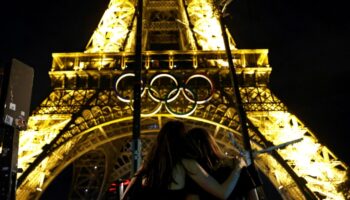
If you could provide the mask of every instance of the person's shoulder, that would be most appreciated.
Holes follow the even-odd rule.
[[[201,167],[199,163],[195,160],[194,159],[184,158],[183,160],[182,158],[182,163],[184,167],[187,171],[194,172],[196,172],[201,169]]]
[[[176,167],[173,168],[173,173],[181,174],[184,173],[185,169],[184,170],[184,165],[182,164],[178,164],[174,166]]]
[[[198,163],[196,160],[189,158],[183,158],[182,160],[182,164],[188,165],[192,165]]]

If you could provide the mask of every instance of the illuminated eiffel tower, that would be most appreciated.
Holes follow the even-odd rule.
[[[136,0],[111,0],[109,5],[83,53],[54,53],[50,75],[53,90],[29,118],[28,129],[20,134],[19,167],[25,170],[18,177],[17,199],[38,199],[60,173],[69,166],[73,166],[73,178],[70,199],[103,199],[110,185],[118,179],[129,177],[131,167],[131,140],[133,121],[133,108],[132,99],[135,62],[135,42],[137,19]],[[143,2],[142,62],[141,125],[142,153],[147,153],[160,127],[169,119],[183,120],[188,126],[203,126],[211,131],[220,145],[229,153],[237,150],[229,142],[229,133],[233,133],[239,144],[244,144],[238,114],[235,103],[235,93],[231,83],[230,70],[218,15],[213,2],[208,0],[147,0]],[[253,149],[259,150],[299,138],[304,140],[268,154],[261,154],[255,158],[256,166],[271,182],[284,199],[308,199],[307,191],[319,199],[345,199],[344,192],[338,188],[346,179],[347,166],[342,162],[326,147],[318,143],[316,136],[295,116],[288,112],[287,107],[269,90],[268,85],[271,68],[268,64],[268,49],[237,49],[233,40],[228,32],[229,41],[243,104],[248,120],[248,129]]]

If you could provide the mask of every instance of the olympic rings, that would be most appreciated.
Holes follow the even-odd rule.
[[[126,97],[121,96],[118,92],[118,85],[123,78],[128,77],[135,77],[135,74],[131,73],[126,73],[122,75],[117,79],[117,80],[115,84],[115,90],[117,94],[117,98],[121,101],[126,103],[130,103],[131,102],[132,94],[128,100]],[[143,81],[141,81],[141,96],[143,96],[146,90],[143,87],[142,89]]]
[[[149,86],[152,89],[148,90],[148,93],[153,100],[157,102],[164,102],[166,98],[169,102],[170,102],[176,99],[179,94],[180,91],[178,87],[178,83],[175,77],[169,74],[159,74],[152,78],[152,79]],[[175,83],[176,87],[174,90],[178,90],[177,91],[173,97],[169,98],[169,95],[168,95],[163,98],[159,98],[153,95],[151,92],[154,91],[153,86],[154,82],[159,79],[165,77],[167,77]],[[170,93],[168,94],[173,93],[173,89]],[[160,93],[156,92],[156,93],[160,95]]]
[[[166,105],[165,107],[168,112],[178,117],[182,117],[191,115],[196,109],[198,105],[197,102],[198,101],[193,101],[193,103],[192,107],[189,111],[181,113],[175,111],[170,108],[168,101],[165,101],[165,105]],[[190,92],[194,99],[198,98],[196,96],[191,90],[186,88],[185,90],[188,90],[186,91]],[[184,95],[186,93],[182,91],[185,89],[181,88],[178,90],[181,90]],[[170,95],[171,91],[169,94]]]
[[[211,80],[207,77],[203,75],[199,74],[196,74],[191,76],[186,80],[185,85],[188,85],[190,81],[196,78],[202,78],[206,80],[210,85],[210,93],[209,97],[208,97],[205,99],[198,101],[197,100],[197,104],[203,104],[209,101],[210,101],[213,96],[214,92],[214,86]],[[189,100],[190,102],[194,102],[194,100],[189,98],[186,94],[185,92],[184,95],[188,101]]]
[[[166,110],[170,113],[177,116],[182,116],[180,117],[191,115],[196,109],[198,105],[206,103],[212,99],[214,92],[214,86],[212,82],[209,78],[204,75],[200,74],[196,74],[189,77],[181,84],[179,82],[173,75],[169,74],[161,73],[163,74],[158,74],[152,78],[148,85],[143,86],[143,81],[141,84],[141,99],[146,94],[154,101],[160,104],[150,113],[146,114],[142,113],[143,116],[147,116],[155,114],[161,110],[162,105],[165,105]],[[182,94],[186,100],[190,102],[191,109],[186,109],[186,112],[181,113],[177,112],[172,109],[170,104],[178,98]],[[119,91],[118,85],[127,77],[132,77],[136,76],[132,73],[127,73],[120,76],[115,83],[115,88],[118,99],[123,102],[128,103],[132,103],[132,97],[128,98],[121,95]],[[196,85],[197,90],[190,89],[193,82],[196,83],[195,80],[205,81],[205,82],[209,83],[210,88],[203,94],[205,95],[201,94],[201,99],[198,99],[199,94],[197,94],[199,87],[202,90],[203,85]],[[168,81],[164,85],[164,80]],[[131,85],[133,83],[126,83]]]

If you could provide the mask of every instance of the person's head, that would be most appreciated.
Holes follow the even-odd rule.
[[[142,172],[146,179],[146,185],[155,188],[166,187],[173,181],[172,172],[174,167],[180,162],[183,157],[183,149],[182,147],[184,139],[185,131],[185,126],[183,122],[179,121],[167,121],[163,126],[160,131],[158,135],[155,143],[151,151],[145,160]]]
[[[206,129],[197,127],[189,130],[186,135],[186,143],[188,147],[187,148],[186,156],[187,156],[196,160],[204,166],[208,167],[209,169],[213,169],[217,163],[218,162],[225,157],[224,156],[224,155],[219,147],[216,142],[214,138]]]

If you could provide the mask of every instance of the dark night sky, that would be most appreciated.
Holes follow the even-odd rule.
[[[347,139],[350,110],[348,101],[350,68],[348,60],[350,56],[349,44],[350,25],[347,7],[344,2],[330,1],[316,1],[236,0],[232,3],[233,9],[232,34],[235,39],[239,49],[248,48],[264,48],[269,49],[269,59],[272,70],[270,82],[272,91],[286,104],[291,113],[295,114],[308,127],[312,130],[322,144],[324,144],[343,161],[350,163],[350,150]],[[86,45],[108,4],[109,0],[73,0],[31,1],[13,0],[1,2],[0,13],[1,34],[0,41],[0,65],[8,64],[11,58],[16,58],[34,68],[35,74],[32,102],[32,108],[36,107],[50,92],[48,72],[51,66],[51,52],[80,52],[84,50]]]

